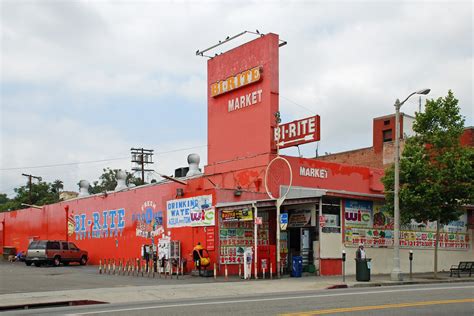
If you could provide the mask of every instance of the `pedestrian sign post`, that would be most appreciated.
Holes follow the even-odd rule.
[[[287,229],[288,221],[288,213],[284,213],[280,214],[280,226],[281,230],[285,230]]]

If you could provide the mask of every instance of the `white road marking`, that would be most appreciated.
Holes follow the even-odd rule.
[[[464,286],[442,287],[407,289],[380,290],[374,291],[355,292],[345,293],[320,294],[316,295],[291,296],[283,297],[254,299],[234,300],[224,301],[202,302],[186,303],[163,305],[148,306],[144,307],[127,308],[110,310],[78,313],[66,314],[71,316],[76,315],[86,315],[95,314],[112,313],[129,311],[133,311],[153,309],[157,309],[177,307],[199,306],[212,305],[218,305],[240,303],[260,302],[269,301],[274,301],[298,299],[330,297],[373,294],[381,294],[403,292],[428,291],[452,289],[474,289],[474,285],[472,286]]]

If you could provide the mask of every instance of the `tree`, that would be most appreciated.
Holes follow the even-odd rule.
[[[434,274],[437,278],[438,244],[440,225],[444,225],[459,218],[463,211],[463,205],[472,204],[474,197],[474,149],[470,147],[462,147],[460,143],[460,137],[464,129],[464,120],[461,115],[457,100],[450,90],[446,97],[435,100],[427,100],[425,113],[416,113],[413,129],[416,134],[406,140],[400,164],[400,213],[402,223],[406,223],[411,219],[421,222],[428,221],[436,221],[436,227],[434,257]],[[393,208],[394,167],[390,167],[382,180],[385,186],[387,207]]]
[[[117,185],[116,177],[117,173],[120,169],[116,169],[104,168],[103,170],[103,174],[100,176],[98,181],[94,181],[89,188],[89,193],[94,194],[100,193],[106,191],[113,191]],[[132,183],[136,185],[141,185],[141,179],[135,177],[129,172],[125,171],[127,176],[125,182],[129,184]]]
[[[45,182],[40,182],[36,183],[32,183],[31,190],[31,204],[41,206],[43,205],[55,203],[59,201],[59,195],[53,187],[53,184]],[[16,196],[12,199],[5,198],[8,200],[2,199],[0,202],[0,211],[16,210],[17,209],[26,208],[27,206],[21,204],[30,204],[30,192],[29,185],[24,185],[14,189]],[[5,203],[1,203],[3,201]]]
[[[55,193],[59,194],[63,189],[64,188],[63,181],[62,181],[58,179],[51,184],[51,188]]]

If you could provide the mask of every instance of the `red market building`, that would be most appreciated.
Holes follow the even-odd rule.
[[[282,273],[288,273],[292,256],[301,256],[305,267],[314,266],[321,275],[336,275],[342,272],[341,254],[344,249],[348,252],[347,273],[354,273],[355,246],[362,242],[366,243],[368,255],[374,258],[373,273],[385,273],[391,270],[391,249],[393,221],[381,208],[383,201],[382,169],[296,157],[286,157],[289,167],[284,163],[267,168],[277,154],[275,131],[278,126],[275,117],[279,110],[279,37],[275,34],[268,34],[208,60],[208,163],[204,168],[204,173],[197,172],[198,157],[190,157],[192,173],[153,184],[78,198],[42,207],[19,210],[0,214],[0,250],[6,245],[24,251],[32,239],[68,239],[89,252],[89,263],[96,264],[102,259],[127,259],[140,257],[142,245],[158,242],[167,237],[180,242],[180,256],[187,261],[187,271],[193,269],[191,250],[199,242],[208,250],[212,263],[217,263],[219,273],[223,275],[223,267],[227,266],[231,275],[238,273],[245,249],[252,248],[258,273],[262,273],[262,264],[276,273],[278,247]],[[449,251],[451,256],[440,256],[440,268],[448,267],[461,259],[472,260],[472,230],[459,229],[454,235],[446,232],[446,240],[440,241],[441,252]],[[420,258],[431,258],[433,240],[426,231],[408,231],[401,237],[402,255],[410,248],[418,249]],[[319,134],[319,116],[317,122],[308,120],[280,130],[280,141],[292,141],[312,129],[317,138]],[[284,192],[288,193],[280,208],[282,221],[277,216],[276,200],[269,197],[266,187],[277,197]],[[431,265],[419,264],[415,271],[430,271]],[[402,269],[408,266],[402,260]]]

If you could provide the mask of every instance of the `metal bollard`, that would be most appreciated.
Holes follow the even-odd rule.
[[[110,276],[111,272],[111,259],[106,260],[108,261],[108,266],[107,264],[108,268],[108,273]]]
[[[214,263],[214,279],[217,280],[217,265],[218,264]]]
[[[100,258],[99,263],[99,274],[102,274],[102,261]]]
[[[261,278],[265,279],[265,268],[262,269],[263,275],[263,277]]]
[[[228,281],[228,273],[227,264],[225,264],[225,280]]]
[[[116,275],[116,260],[114,257],[113,262],[113,275]]]
[[[238,271],[239,279],[243,278],[242,277],[242,272],[241,265],[239,262],[238,267]]]
[[[140,267],[139,260],[140,259],[136,258],[136,263],[135,261],[137,275],[136,275],[138,278],[140,271]]]
[[[273,271],[272,266],[272,262],[270,262],[270,270],[269,275],[270,273],[270,279],[272,279],[272,274],[273,276],[272,271]]]

